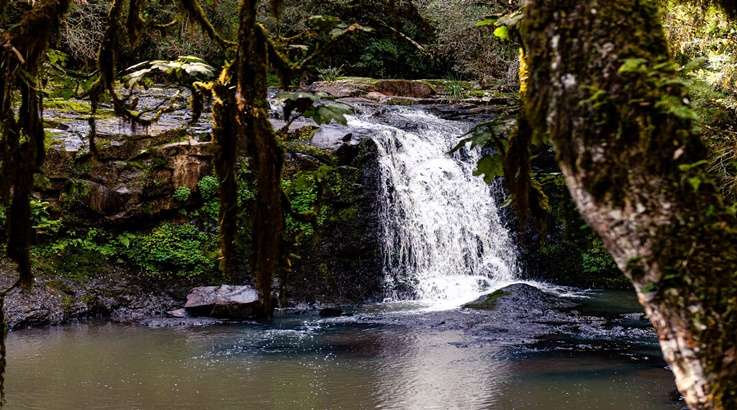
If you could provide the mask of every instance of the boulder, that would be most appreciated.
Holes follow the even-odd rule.
[[[337,307],[331,307],[333,306],[329,307],[326,307],[319,310],[319,316],[325,318],[338,317],[343,316],[344,312],[341,308]]]
[[[326,81],[316,82],[309,86],[307,90],[313,92],[324,93],[336,98],[362,97],[377,101],[380,101],[388,97],[396,97],[429,98],[437,95],[436,89],[429,82],[420,80],[410,80],[398,79],[380,80],[369,78],[349,77],[334,81]]]
[[[434,96],[436,93],[435,89],[429,84],[422,81],[412,80],[379,80],[374,87],[375,91],[388,96],[394,96],[418,98],[426,98]]]
[[[202,316],[226,319],[233,319],[238,320],[251,319],[257,316],[261,306],[257,291],[253,288],[249,286],[240,286],[222,285],[220,286],[211,286],[199,287],[192,289],[188,295],[184,308],[189,315],[197,317]]]
[[[513,311],[517,313],[528,313],[531,315],[535,312],[545,311],[550,309],[559,310],[572,308],[576,305],[570,300],[544,291],[536,287],[522,283],[513,284],[481,297],[475,301],[465,304],[462,308],[482,310],[490,310]]]

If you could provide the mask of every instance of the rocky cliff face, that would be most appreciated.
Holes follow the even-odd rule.
[[[163,123],[147,129],[132,129],[115,118],[98,118],[97,156],[93,158],[86,143],[86,117],[61,110],[50,110],[47,114],[49,134],[48,155],[43,174],[37,181],[37,197],[49,206],[43,211],[62,222],[62,231],[52,238],[38,237],[39,242],[52,240],[51,248],[66,247],[59,255],[63,258],[71,238],[84,237],[89,230],[104,231],[104,244],[98,238],[96,246],[128,244],[163,223],[194,224],[207,235],[202,245],[209,249],[204,255],[211,259],[210,267],[193,278],[148,271],[143,274],[161,281],[186,279],[187,284],[211,285],[219,282],[216,255],[210,251],[216,247],[214,224],[218,208],[201,211],[217,201],[206,203],[208,193],[202,192],[202,179],[213,179],[213,163],[216,147],[209,140],[205,124],[200,124],[200,131],[179,127],[186,114],[164,119]],[[359,135],[348,128],[334,124],[319,127],[307,120],[292,126],[289,135],[284,141],[286,164],[282,185],[292,207],[287,214],[288,236],[285,241],[289,256],[288,269],[280,275],[275,287],[284,306],[304,302],[338,303],[355,303],[378,298],[381,293],[381,265],[378,241],[378,212],[375,201],[378,181],[376,173],[376,148],[369,135]],[[109,265],[121,266],[134,277],[142,264],[129,263],[125,251],[99,257],[109,259],[103,264],[84,264],[84,275],[73,271],[66,274],[85,280],[98,276],[97,270],[108,271]],[[245,231],[248,223],[249,204],[247,197],[242,204]],[[249,245],[248,231],[240,235],[245,254]],[[155,263],[152,269],[166,265],[168,255],[156,256],[162,263]],[[246,198],[249,183],[247,175],[242,182]],[[54,275],[55,266],[46,266],[48,273]],[[145,252],[157,253],[154,249],[141,249]],[[211,223],[201,221],[209,217]]]
[[[306,238],[294,238],[295,245],[294,250],[298,257],[291,272],[285,274],[286,296],[290,299],[312,302],[353,303],[380,298],[383,280],[379,240],[379,213],[377,199],[379,186],[376,146],[370,138],[356,138],[346,129],[344,133],[334,133],[336,142],[341,141],[334,153],[334,165],[301,169],[291,176],[298,181],[302,178],[320,178],[316,188],[314,233]],[[319,141],[324,135],[316,134],[313,140]]]

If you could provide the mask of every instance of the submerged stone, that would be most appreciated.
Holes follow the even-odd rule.
[[[240,286],[223,285],[219,286],[212,286],[198,287],[191,290],[187,297],[187,301],[184,308],[189,315],[211,317],[217,318],[242,320],[256,317],[259,313],[260,305],[258,294],[255,289],[249,286]]]

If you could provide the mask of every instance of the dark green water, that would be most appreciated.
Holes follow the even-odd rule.
[[[411,313],[391,324],[364,323],[360,319],[335,321],[300,317],[282,320],[269,327],[254,325],[223,326],[194,329],[160,329],[115,325],[80,325],[14,332],[8,336],[8,364],[6,376],[7,408],[12,409],[463,409],[678,409],[669,396],[674,387],[671,375],[659,360],[640,354],[628,357],[620,352],[576,346],[572,341],[568,349],[523,348],[471,342],[463,330],[436,330],[413,326]]]

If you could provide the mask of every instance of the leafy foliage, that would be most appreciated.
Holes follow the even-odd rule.
[[[149,233],[141,234],[128,233],[116,238],[120,255],[129,261],[145,275],[156,278],[163,278],[169,276],[190,278],[210,273],[216,271],[215,258],[216,250],[212,245],[218,243],[213,236],[200,230],[194,225],[190,223],[178,224],[164,223]]]
[[[319,124],[328,124],[332,122],[347,125],[347,120],[345,116],[353,113],[353,109],[348,105],[331,101],[325,100],[326,95],[309,93],[297,92],[299,93],[285,93],[280,96],[284,99],[283,115],[286,121],[290,122],[300,117],[310,118]]]
[[[183,203],[189,201],[189,200],[191,196],[191,190],[187,187],[180,187],[175,190],[173,197],[176,201]]]
[[[204,81],[209,80],[215,77],[215,69],[196,56],[180,56],[177,60],[171,61],[160,60],[148,61],[137,64],[128,68],[123,78],[129,88],[134,88],[139,86],[148,87],[155,79],[163,77],[176,84],[180,84],[188,86],[197,81]]]
[[[451,153],[459,151],[468,145],[470,149],[482,148],[492,151],[479,160],[475,174],[483,177],[487,183],[493,182],[496,178],[504,176],[504,160],[509,148],[509,132],[515,127],[515,120],[505,120],[499,118],[479,124],[472,128],[451,151]]]
[[[342,75],[343,70],[343,66],[338,67],[334,67],[330,66],[325,68],[317,68],[318,77],[320,81],[331,82],[337,81]]]

